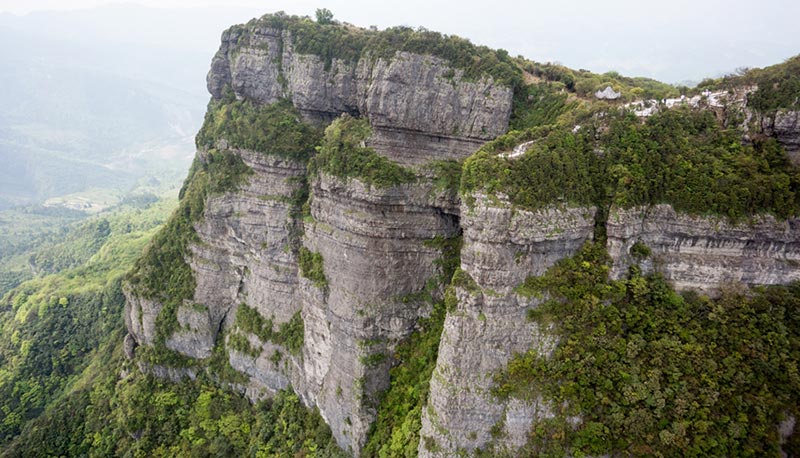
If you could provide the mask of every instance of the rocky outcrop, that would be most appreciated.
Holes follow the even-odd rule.
[[[649,208],[611,209],[607,224],[608,249],[613,261],[611,276],[618,278],[624,276],[633,263],[639,263],[645,271],[658,271],[678,290],[692,289],[710,293],[721,284],[734,282],[752,285],[783,284],[800,279],[800,220],[796,219],[781,222],[770,216],[755,217],[739,224],[731,224],[723,218],[690,216],[677,213],[670,205],[657,205]],[[651,253],[637,256],[636,249],[631,250],[637,242]]]
[[[795,165],[800,165],[800,111],[787,111],[781,110],[771,115],[762,117],[760,121],[760,125],[762,132],[777,139],[778,141],[785,149],[790,158]]]
[[[537,419],[550,416],[549,406],[539,400],[528,402],[518,400],[502,403],[491,394],[493,375],[504,367],[513,355],[533,349],[547,354],[554,344],[552,334],[527,319],[527,312],[536,306],[539,300],[522,297],[514,291],[529,275],[541,275],[559,259],[572,255],[593,235],[595,210],[591,208],[551,208],[535,212],[513,209],[508,205],[490,204],[486,196],[478,196],[474,208],[462,206],[464,237],[461,267],[470,279],[457,287],[458,306],[447,314],[441,339],[438,358],[431,381],[428,405],[424,411],[419,452],[422,457],[455,456],[460,448],[470,451],[492,445],[496,451],[513,452],[525,443],[532,423]],[[496,425],[501,425],[500,431],[491,432]]]
[[[392,58],[373,58],[366,56],[354,62],[334,58],[328,66],[318,55],[295,53],[290,31],[257,26],[250,30],[232,28],[223,34],[221,47],[214,59],[207,79],[209,91],[216,98],[222,98],[227,87],[231,87],[236,96],[264,103],[271,103],[283,98],[290,98],[298,110],[310,119],[329,121],[343,113],[358,114],[369,119],[374,132],[371,145],[391,159],[406,165],[420,165],[432,159],[459,159],[470,155],[484,142],[505,132],[511,112],[512,89],[487,77],[474,81],[464,79],[462,70],[452,68],[441,58],[398,51]]]

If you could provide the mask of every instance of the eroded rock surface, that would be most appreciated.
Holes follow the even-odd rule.
[[[749,221],[731,225],[725,218],[697,217],[679,214],[668,205],[657,205],[652,207],[625,209],[611,208],[607,225],[608,249],[613,261],[611,276],[619,278],[626,274],[630,265],[637,261],[631,251],[637,241],[648,248],[651,254],[642,258],[640,264],[645,270],[660,272],[678,290],[692,289],[712,293],[719,285],[727,283],[743,283],[748,285],[783,284],[800,279],[800,220],[777,221],[773,216],[755,217]]]

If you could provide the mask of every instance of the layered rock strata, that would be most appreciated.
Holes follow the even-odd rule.
[[[645,271],[658,271],[678,290],[690,289],[709,292],[724,283],[743,283],[749,285],[783,284],[800,279],[800,220],[777,221],[773,216],[761,216],[735,225],[722,218],[690,216],[677,213],[670,205],[657,205],[649,208],[611,209],[607,224],[608,250],[613,262],[611,274],[615,279],[626,275],[630,265],[637,262]],[[634,245],[638,242],[649,251],[649,255],[637,255]]]
[[[526,442],[531,425],[536,419],[550,416],[549,406],[545,402],[500,401],[491,394],[493,374],[505,367],[512,355],[534,349],[547,354],[555,343],[552,334],[527,318],[527,312],[536,306],[539,300],[522,297],[514,291],[529,276],[542,274],[559,259],[572,255],[593,235],[595,208],[551,208],[535,212],[513,209],[508,205],[490,204],[486,196],[477,196],[475,208],[462,207],[462,224],[464,232],[461,267],[468,280],[457,285],[458,306],[447,312],[436,365],[431,381],[428,405],[424,411],[419,452],[421,457],[454,456],[461,450],[471,451],[491,445],[498,451],[503,450],[512,453]]]
[[[512,90],[486,77],[475,81],[464,79],[462,70],[450,68],[444,60],[435,57],[397,51],[391,59],[363,57],[355,62],[333,58],[328,65],[319,55],[295,53],[290,31],[257,27],[249,31],[233,28],[223,34],[221,47],[214,59],[207,79],[209,91],[216,98],[222,98],[227,87],[231,87],[236,96],[266,104],[285,98],[291,99],[297,109],[309,119],[329,121],[344,112],[366,117],[373,128],[372,146],[396,161],[406,165],[420,165],[432,159],[461,159],[471,154],[484,142],[505,132],[511,112]]]

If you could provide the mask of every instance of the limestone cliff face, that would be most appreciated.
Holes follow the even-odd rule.
[[[631,264],[637,262],[630,250],[636,242],[644,244],[652,253],[640,262],[644,269],[660,272],[678,290],[691,289],[708,292],[725,283],[743,283],[748,285],[783,284],[800,279],[800,220],[796,219],[780,222],[771,216],[756,217],[740,224],[731,224],[722,218],[696,217],[679,214],[668,205],[659,205],[649,208],[611,209],[607,225],[608,251],[614,261],[611,275],[617,278],[624,276]]]
[[[368,119],[375,132],[370,145],[399,163],[417,165],[432,159],[459,159],[470,155],[484,142],[505,132],[511,112],[512,90],[487,78],[474,81],[464,80],[462,70],[450,68],[443,59],[399,51],[390,59],[364,57],[354,63],[334,58],[328,67],[318,55],[295,53],[290,32],[263,27],[259,27],[245,35],[236,28],[223,33],[221,47],[214,59],[207,80],[209,90],[214,97],[221,98],[226,87],[231,87],[237,96],[263,103],[270,103],[288,97],[307,118],[330,121],[342,113],[360,114]]]
[[[552,208],[536,212],[523,211],[489,202],[486,196],[477,196],[475,208],[462,207],[464,238],[461,268],[475,283],[470,286],[457,286],[458,306],[446,316],[436,367],[432,376],[428,406],[423,412],[422,440],[419,447],[420,457],[455,456],[459,449],[474,450],[493,442],[497,450],[505,450],[512,453],[526,442],[531,425],[536,419],[550,416],[549,406],[545,402],[525,403],[521,401],[499,402],[491,393],[493,374],[502,369],[515,353],[522,353],[533,347],[546,354],[555,343],[551,333],[527,319],[527,311],[536,307],[538,300],[521,297],[513,291],[530,275],[541,275],[559,259],[573,254],[593,235],[595,208]],[[503,425],[499,434],[490,432],[497,425]]]
[[[535,212],[516,209],[499,197],[474,194],[466,205],[455,192],[440,189],[424,165],[432,160],[463,159],[508,128],[513,91],[487,77],[469,79],[441,58],[398,51],[390,58],[331,59],[297,52],[291,32],[256,24],[248,30],[233,28],[226,32],[207,79],[212,96],[219,100],[232,96],[262,105],[288,98],[307,121],[323,124],[345,113],[367,117],[373,133],[366,144],[385,158],[415,170],[416,182],[382,188],[320,172],[310,176],[304,163],[218,143],[215,148],[236,154],[253,172],[238,189],[207,198],[202,219],[194,224],[197,237],[186,260],[196,280],[194,295],[177,309],[177,331],[164,340],[166,347],[186,357],[204,360],[221,346],[229,364],[247,380],[236,386],[254,400],[291,386],[308,406],[317,406],[341,447],[358,456],[375,416],[380,392],[388,387],[392,351],[430,311],[431,305],[416,298],[423,292],[443,293],[439,250],[430,240],[463,235],[460,279],[455,286],[458,304],[447,313],[422,424],[420,456],[453,456],[491,445],[512,453],[526,442],[532,423],[551,414],[546,402],[499,401],[491,395],[492,377],[514,354],[534,348],[546,355],[556,343],[551,332],[526,319],[539,300],[522,297],[514,291],[529,276],[541,275],[559,259],[572,255],[595,233],[596,208],[552,207]],[[665,205],[648,209],[612,210],[607,223],[608,249],[614,261],[613,275],[623,276],[632,261],[631,248],[637,240],[652,250],[643,267],[662,272],[679,289],[709,290],[725,280],[768,285],[800,279],[800,222],[763,218],[744,226],[680,215]],[[162,303],[139,296],[130,284],[126,289],[126,326],[137,345],[154,346]],[[797,113],[782,113],[759,121],[765,133],[776,137],[790,150],[800,144]],[[304,250],[320,255],[325,282],[315,281],[303,274],[298,254]],[[302,323],[302,345],[298,349],[269,336],[299,317]],[[261,333],[242,329],[236,315],[251,309],[272,328]],[[195,376],[200,368],[151,367],[152,372],[166,377]],[[309,186],[308,216],[300,217],[296,196]]]
[[[425,243],[437,236],[452,237],[459,231],[458,218],[451,211],[456,208],[452,201],[439,202],[443,206],[434,206],[437,199],[429,186],[414,184],[385,189],[371,189],[356,180],[348,182],[323,174],[312,185],[311,221],[306,222],[304,244],[312,251],[322,253],[328,286],[324,292],[306,280],[300,285],[306,330],[304,395],[321,410],[337,438],[357,450],[374,418],[378,393],[388,387],[389,359],[370,355],[390,355],[397,341],[411,332],[418,318],[430,313],[429,305],[406,298],[425,289],[441,272],[435,261],[440,255],[439,250]]]
[[[449,238],[460,234],[458,196],[437,187],[424,167],[415,167],[418,177],[414,183],[386,188],[371,187],[356,179],[343,179],[321,173],[310,178],[310,215],[303,220],[292,214],[292,199],[305,179],[306,165],[246,150],[232,149],[223,141],[215,147],[236,153],[254,172],[239,189],[206,199],[203,219],[194,225],[200,242],[192,244],[188,261],[197,284],[193,299],[177,309],[178,331],[166,339],[166,347],[190,358],[207,359],[217,345],[223,344],[231,366],[248,377],[240,388],[254,399],[291,386],[309,406],[317,406],[341,446],[358,454],[377,409],[377,395],[388,386],[391,355],[397,342],[412,332],[418,319],[429,314],[431,304],[412,298],[425,290],[441,294],[440,249],[428,243],[436,237]],[[392,57],[347,62],[334,59],[328,68],[319,56],[295,53],[291,33],[258,26],[244,37],[234,28],[225,33],[207,80],[210,93],[220,100],[231,88],[237,98],[266,105],[287,97],[309,122],[327,122],[343,113],[358,114],[369,119],[373,132],[368,145],[390,160],[408,166],[420,166],[432,160],[465,158],[485,141],[505,132],[511,109],[511,89],[494,83],[489,77],[470,82],[440,58],[399,52]],[[299,312],[303,325],[303,346],[298,352],[240,328],[235,321],[239,307],[254,309],[277,330]],[[161,304],[142,298],[129,290],[126,323],[138,345],[152,345]],[[301,247],[322,256],[326,285],[307,279],[300,271],[297,254]]]

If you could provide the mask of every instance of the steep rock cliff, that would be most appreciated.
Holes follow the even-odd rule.
[[[136,344],[172,355],[146,367],[155,374],[171,378],[193,376],[222,360],[238,373],[225,382],[256,400],[291,386],[308,406],[317,406],[341,447],[359,456],[387,386],[395,349],[431,311],[430,297],[441,299],[448,285],[454,293],[446,315],[417,447],[420,456],[453,456],[482,449],[514,453],[527,442],[532,425],[553,415],[546,401],[498,400],[492,393],[494,375],[516,354],[533,349],[546,356],[557,345],[555,334],[527,317],[542,301],[516,292],[525,279],[540,275],[605,229],[615,277],[621,277],[645,246],[651,254],[638,262],[646,269],[660,272],[679,289],[709,290],[726,281],[760,284],[784,283],[800,278],[797,219],[781,222],[767,216],[738,226],[716,219],[685,216],[665,205],[628,209],[613,208],[607,218],[593,206],[600,160],[609,155],[593,144],[606,126],[576,142],[590,128],[572,127],[547,147],[562,148],[545,164],[568,178],[549,180],[535,162],[518,174],[509,165],[532,158],[527,149],[548,130],[510,135],[514,141],[524,138],[526,146],[513,154],[502,154],[503,140],[478,159],[464,203],[455,190],[459,178],[443,174],[441,161],[462,160],[507,129],[515,88],[491,69],[444,57],[438,47],[432,56],[414,46],[391,41],[408,31],[352,32],[348,25],[323,30],[309,21],[276,15],[226,30],[207,80],[213,98],[198,145],[198,163],[209,165],[220,152],[241,161],[248,170],[234,186],[203,194],[203,200],[180,210],[193,214],[186,250],[180,253],[194,284],[190,295],[179,297],[126,285],[126,325]],[[333,120],[360,119],[370,134],[349,145],[361,155],[326,156],[325,143],[344,144],[340,133],[328,132],[314,158],[313,147],[296,156],[261,150],[288,134],[259,135],[265,121],[253,112],[275,105],[282,114],[279,123],[322,126]],[[795,111],[759,117],[760,133],[774,137],[791,153],[799,132]],[[444,278],[441,241],[463,234],[460,268],[452,278]],[[353,156],[368,163],[371,175],[349,164]],[[628,170],[616,168],[614,177],[625,187]],[[579,156],[565,160],[567,149],[586,148]],[[337,32],[315,41],[308,33]],[[520,189],[503,194],[506,183]]]
[[[533,421],[550,416],[546,403],[500,402],[491,393],[493,374],[504,367],[512,355],[536,348],[546,354],[554,343],[552,335],[527,319],[527,312],[536,307],[537,299],[528,299],[516,293],[515,289],[530,275],[540,275],[556,261],[574,253],[593,235],[595,208],[550,208],[535,212],[513,209],[508,203],[492,202],[484,195],[477,195],[474,208],[462,206],[464,237],[461,266],[465,280],[455,282],[458,305],[446,315],[436,367],[432,377],[428,407],[424,409],[419,456],[454,456],[460,450],[472,451],[494,443],[496,450],[514,451],[524,445]]]
[[[511,113],[512,89],[487,78],[472,80],[465,78],[463,70],[451,68],[444,59],[397,50],[391,57],[374,57],[367,53],[354,61],[334,57],[327,64],[320,56],[295,52],[291,31],[258,25],[249,29],[231,28],[223,34],[221,47],[212,63],[212,69],[207,78],[209,91],[216,98],[222,98],[226,88],[231,88],[236,96],[267,104],[287,97],[308,119],[329,121],[343,113],[357,114],[367,118],[375,130],[371,145],[394,160],[404,164],[420,165],[433,157],[439,159],[460,159],[474,152],[483,142],[504,133]]]
[[[388,387],[393,346],[415,329],[416,320],[431,313],[431,304],[418,298],[422,293],[442,296],[441,248],[430,242],[459,236],[459,200],[451,187],[443,187],[431,161],[465,158],[485,141],[505,131],[511,110],[511,87],[494,82],[491,77],[465,78],[463,69],[453,68],[445,59],[398,50],[387,57],[374,58],[367,54],[355,60],[334,58],[326,63],[319,55],[296,52],[291,31],[256,23],[226,31],[207,80],[215,111],[207,117],[204,138],[218,138],[217,142],[200,148],[197,158],[202,162],[209,147],[235,154],[252,172],[239,187],[206,198],[202,217],[192,224],[198,239],[190,244],[186,260],[196,281],[193,297],[182,302],[175,312],[176,331],[164,338],[165,347],[191,360],[207,360],[221,347],[230,366],[247,377],[234,383],[254,400],[291,386],[309,406],[317,406],[341,446],[358,454],[375,417],[379,394]],[[230,146],[224,126],[260,106],[267,106],[288,98],[307,122],[323,124],[345,112],[367,118],[371,132],[365,146],[395,164],[415,167],[402,172],[415,178],[404,184],[376,185],[359,177],[335,176],[322,169],[308,175],[305,162]],[[131,335],[141,345],[154,346],[163,303],[129,288],[126,319]],[[237,140],[256,121],[234,128]],[[300,345],[288,335],[299,331]],[[305,185],[310,196],[304,204],[302,196]]]
[[[751,285],[785,284],[800,279],[800,220],[777,221],[773,216],[753,217],[750,221],[734,224],[721,217],[705,217],[682,215],[668,205],[657,205],[649,208],[611,209],[607,224],[608,250],[613,260],[612,277],[620,278],[626,275],[630,265],[641,263],[644,269],[659,272],[678,290],[692,289],[709,292],[724,283],[740,283]],[[634,246],[637,242],[645,247],[646,252],[637,256]]]

